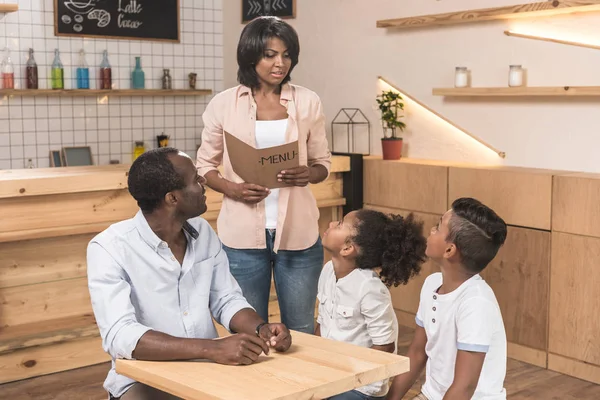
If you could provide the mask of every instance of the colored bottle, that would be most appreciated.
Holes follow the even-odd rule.
[[[145,148],[144,143],[143,141],[135,141],[135,144],[133,156],[133,160],[137,159],[139,156],[145,152]]]
[[[51,89],[64,89],[64,70],[63,65],[60,59],[59,49],[55,49],[55,57],[51,67]]]
[[[110,63],[109,63],[107,50],[104,50],[103,54],[103,58],[100,67],[100,89],[107,90],[112,89],[112,71]]]
[[[145,76],[144,72],[141,67],[141,57],[136,57],[136,64],[135,68],[132,73],[131,77],[132,81],[132,88],[135,89],[144,89],[145,87]]]
[[[29,58],[26,64],[26,89],[38,89],[38,67],[33,55],[34,51],[31,47],[29,50]]]
[[[10,55],[10,50],[7,48],[4,49],[5,54],[1,66],[1,70],[2,78],[3,86],[2,84],[3,89],[14,89],[14,67]]]
[[[89,68],[86,61],[85,57],[85,53],[83,49],[81,49],[79,55],[79,64],[76,72],[77,80],[77,89],[89,89],[90,87],[89,72]]]

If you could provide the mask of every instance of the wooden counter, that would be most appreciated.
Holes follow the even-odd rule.
[[[41,375],[98,363],[109,359],[102,349],[99,334],[93,318],[87,285],[86,266],[86,248],[92,237],[114,223],[132,217],[139,209],[127,189],[127,173],[130,165],[110,165],[93,167],[70,167],[0,171],[0,372],[0,383]],[[319,224],[322,232],[331,221],[340,217],[345,200],[343,196],[342,174],[350,170],[349,157],[334,156],[330,177],[320,184],[311,186],[321,213]],[[207,212],[202,216],[215,227],[223,196],[207,188]]]
[[[424,232],[427,236],[431,227],[458,197],[474,197],[494,209],[509,224],[507,240],[497,256],[481,274],[494,290],[502,312],[507,335],[509,357],[600,384],[600,319],[597,311],[600,307],[600,273],[596,265],[600,252],[600,175],[515,167],[471,165],[463,163],[408,159],[385,161],[378,157],[365,157],[365,207],[406,215],[411,212],[425,222]],[[439,268],[427,261],[421,274],[404,286],[391,289],[393,303],[401,323],[413,327],[422,283],[427,276]]]

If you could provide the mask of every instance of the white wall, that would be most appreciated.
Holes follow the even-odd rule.
[[[0,97],[0,169],[23,168],[30,157],[36,167],[47,167],[49,163],[49,150],[59,150],[65,146],[90,145],[96,164],[105,164],[114,159],[124,163],[131,162],[134,140],[144,140],[147,148],[156,147],[156,136],[163,132],[171,136],[170,144],[193,155],[200,140],[202,125],[201,115],[210,96],[192,97],[130,97],[115,98]],[[197,87],[221,91],[223,86],[222,0],[181,0],[181,43],[172,43],[132,40],[107,40],[91,38],[54,37],[53,12],[53,0],[0,0],[0,3],[19,3],[19,11],[0,16],[0,50],[6,46],[10,47],[15,70],[15,87],[23,88],[28,48],[33,47],[38,65],[40,88],[49,88],[48,76],[55,48],[59,48],[65,71],[65,88],[73,88],[75,83],[73,78],[80,48],[85,48],[90,69],[91,87],[97,88],[97,70],[102,58],[102,50],[108,49],[112,70],[114,88],[130,88],[130,74],[135,64],[135,56],[141,56],[147,88],[160,88],[163,67],[171,69],[173,88],[187,88],[187,73],[198,72]]]
[[[505,160],[443,123],[412,103],[407,102],[407,130],[404,135],[406,146],[405,157],[424,158],[569,170],[600,172],[598,152],[600,145],[600,98],[510,98],[499,100],[480,98],[452,100],[431,95],[432,87],[453,87],[454,66],[467,65],[472,72],[472,86],[507,86],[508,65],[521,63],[527,70],[529,86],[583,86],[600,85],[600,51],[551,43],[508,37],[503,34],[504,30],[515,28],[600,44],[600,13],[529,20],[498,21],[442,27],[433,27],[409,30],[388,30],[375,28],[376,20],[533,2],[540,0],[416,0],[297,0],[297,19],[287,20],[297,29],[301,42],[300,62],[293,75],[293,82],[309,87],[321,95],[329,121],[341,107],[360,107],[372,122],[373,152],[380,152],[378,116],[374,109],[374,97],[383,86],[378,83],[377,76],[383,76],[428,106],[507,154]],[[242,28],[239,1],[227,1],[224,5],[224,85],[228,87],[236,84],[236,70],[235,51],[239,34]]]

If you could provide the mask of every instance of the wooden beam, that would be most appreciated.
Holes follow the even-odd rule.
[[[578,42],[559,39],[542,36],[537,35],[527,34],[507,30],[503,32],[505,35],[515,37],[536,40],[562,44],[575,46],[588,48],[600,50],[600,45],[596,45]]]
[[[600,11],[600,0],[556,0],[491,8],[459,11],[440,14],[434,14],[403,18],[381,20],[377,21],[377,28],[397,28],[402,29],[418,27],[461,24],[485,21],[500,20],[523,18],[546,17],[565,14]]]
[[[452,88],[434,88],[431,93],[436,96],[457,97],[547,97],[580,96],[587,96],[589,97],[600,96],[600,86],[581,86],[537,87],[529,87],[524,86],[520,87],[484,87]]]
[[[9,13],[18,11],[18,5],[16,4],[0,4],[0,13]]]
[[[423,103],[422,103],[385,79],[380,76],[378,78],[392,88],[399,92],[407,98],[416,103],[428,111],[447,123],[452,126],[461,131],[475,140],[498,154],[502,158],[506,158],[506,153],[497,149],[473,134],[464,129],[435,111]]]

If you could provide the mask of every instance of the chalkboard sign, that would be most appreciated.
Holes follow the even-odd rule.
[[[132,39],[180,42],[180,14],[179,0],[54,0],[54,13],[55,35],[62,36],[98,37],[120,39]]]
[[[276,16],[282,18],[295,18],[295,4],[296,0],[242,0],[242,22],[248,22],[259,16]]]

